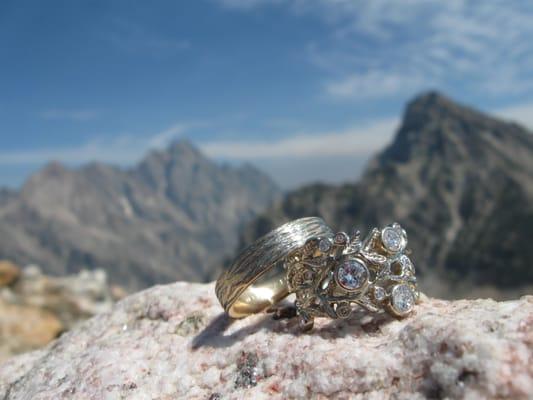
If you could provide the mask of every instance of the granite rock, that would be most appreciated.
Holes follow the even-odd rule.
[[[0,287],[8,286],[14,283],[18,278],[20,274],[20,268],[13,263],[7,260],[0,260]]]
[[[11,304],[5,301],[0,298],[0,361],[7,358],[11,355],[43,347],[59,335],[64,328],[60,320],[52,313],[44,309],[38,307],[25,305]]]
[[[312,333],[302,333],[296,319],[274,320],[268,313],[232,322],[224,315],[215,297],[213,284],[176,283],[152,288],[125,298],[110,311],[96,316],[64,335],[44,349],[13,358],[0,366],[0,398],[5,400],[26,399],[259,399],[316,398],[346,399],[499,398],[526,399],[533,393],[533,295],[513,301],[472,300],[444,301],[423,297],[413,316],[399,321],[385,314],[357,313],[347,320],[317,320]]]
[[[15,274],[5,272],[4,276],[10,285],[0,285],[0,362],[12,355],[42,347],[62,333],[96,314],[110,310],[118,296],[123,296],[120,288],[110,287],[107,281],[107,276],[103,270],[83,271],[77,274],[60,277],[54,277],[43,274],[37,266],[29,266],[16,273],[16,279],[6,278]],[[0,268],[5,267],[2,271],[15,271],[10,262],[2,262]]]

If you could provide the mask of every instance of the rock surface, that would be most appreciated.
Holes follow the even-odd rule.
[[[16,276],[16,279],[5,280],[4,284],[0,284],[0,362],[12,355],[42,347],[47,344],[63,332],[72,328],[93,315],[110,310],[117,298],[114,289],[108,285],[105,272],[100,270],[92,271],[83,271],[78,274],[62,277],[52,277],[43,274],[37,266],[31,266],[21,270],[12,263],[4,262],[0,267],[8,265],[11,276]]]
[[[527,399],[533,392],[533,296],[527,296],[515,301],[465,300],[451,302],[424,298],[413,316],[403,320],[396,320],[385,314],[372,315],[362,312],[346,320],[318,320],[312,333],[301,333],[296,320],[273,320],[270,315],[260,315],[232,322],[223,315],[214,294],[214,284],[177,283],[153,288],[124,299],[109,312],[97,316],[64,335],[45,349],[13,358],[0,366],[0,398],[5,400],[30,399],[222,399],[326,399],[357,399],[490,398]]]
[[[533,291],[533,248],[530,244],[533,233],[533,134],[516,124],[500,120],[457,103],[438,93],[431,92],[419,96],[408,104],[400,127],[392,143],[370,162],[366,171],[357,183],[340,185],[310,185],[289,193],[284,199],[261,216],[243,232],[243,245],[286,221],[309,215],[321,216],[335,229],[351,232],[354,228],[364,230],[396,221],[407,229],[420,284],[423,290],[439,297],[456,298],[487,295],[502,298],[515,298]]]
[[[0,288],[11,284],[17,280],[20,274],[20,270],[18,266],[11,262],[7,260],[0,260]]]

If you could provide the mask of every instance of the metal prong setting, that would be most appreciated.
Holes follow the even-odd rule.
[[[362,307],[373,312],[385,310],[396,317],[405,317],[411,313],[419,297],[413,264],[408,255],[406,232],[399,224],[395,223],[379,229],[374,228],[363,241],[360,232],[356,229],[351,236],[341,231],[332,237],[314,238],[307,241],[305,245],[291,253],[287,258],[285,264],[289,291],[296,294],[295,307],[303,325],[308,329],[313,326],[314,317],[349,318],[355,307]]]

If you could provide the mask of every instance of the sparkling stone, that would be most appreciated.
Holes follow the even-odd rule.
[[[392,227],[387,227],[383,229],[381,237],[382,237],[382,241],[387,250],[394,252],[398,252],[402,250],[405,245],[405,242],[402,233],[400,229],[396,229]]]
[[[336,273],[336,279],[339,285],[343,288],[349,291],[357,290],[361,288],[365,285],[368,280],[369,274],[368,270],[365,264],[361,261],[354,259],[344,259],[341,263],[337,268]]]
[[[318,247],[320,251],[324,253],[328,252],[331,248],[332,244],[331,239],[327,238],[320,239]]]
[[[402,255],[399,259],[399,261],[402,267],[404,273],[409,273],[413,274],[415,273],[414,266],[411,260],[406,255]]]
[[[335,235],[334,240],[336,244],[343,244],[347,243],[348,239],[348,238],[347,234],[343,232],[340,232]]]
[[[375,286],[374,289],[373,293],[375,300],[380,302],[384,300],[385,300],[386,296],[387,296],[386,292],[384,288],[379,286]]]
[[[402,316],[408,314],[412,309],[415,303],[415,296],[412,290],[409,286],[404,284],[401,284],[394,287],[392,291],[391,300],[391,305],[393,309],[398,315]]]

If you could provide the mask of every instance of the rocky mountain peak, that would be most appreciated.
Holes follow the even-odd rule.
[[[495,153],[511,146],[518,148],[525,145],[531,149],[533,136],[525,129],[516,124],[494,118],[489,115],[454,101],[436,91],[432,91],[419,95],[407,104],[402,123],[391,145],[382,152],[378,159],[381,164],[404,163],[414,159],[427,158],[434,162],[436,158],[445,160],[449,162],[456,162],[460,159],[467,161],[476,160],[484,160],[490,157]]]
[[[177,160],[181,159],[188,160],[193,160],[205,162],[213,162],[207,158],[207,156],[202,153],[199,148],[195,145],[187,138],[180,138],[170,143],[161,153],[169,160]]]
[[[442,113],[440,114],[451,114],[465,107],[459,105],[451,99],[437,91],[429,91],[421,94],[412,99],[407,105],[405,117],[408,117],[414,114],[418,115],[423,114]]]
[[[187,138],[182,138],[173,141],[166,150],[167,153],[174,155],[193,155],[199,157],[205,157],[194,144]]]
[[[45,165],[40,171],[33,175],[33,177],[44,178],[60,178],[69,172],[68,168],[65,165],[58,161],[51,161]]]

